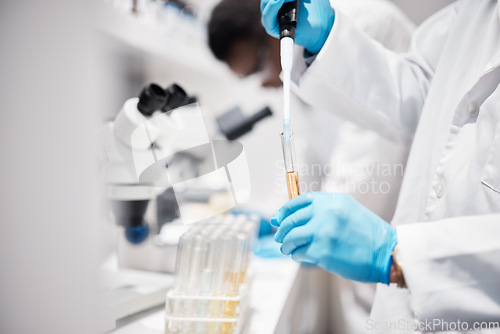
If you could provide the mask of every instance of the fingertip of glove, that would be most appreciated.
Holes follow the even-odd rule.
[[[280,243],[280,236],[278,232],[276,232],[274,236],[274,241],[278,243]]]
[[[272,216],[270,220],[270,224],[275,227],[279,227],[279,222],[277,218],[276,214]]]
[[[288,256],[290,254],[285,253],[283,250],[283,244],[280,248],[280,251],[282,255]]]

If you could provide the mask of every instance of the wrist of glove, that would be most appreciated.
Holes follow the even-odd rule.
[[[295,43],[302,46],[307,50],[313,54],[318,54],[325,43],[334,24],[335,14],[333,9],[330,4],[329,0],[319,0],[307,1],[299,0],[298,16],[295,39]],[[262,24],[268,34],[276,38],[279,38],[279,27],[277,18],[278,12],[285,2],[289,2],[294,0],[261,0]]]
[[[275,235],[275,242],[282,243],[281,250],[284,255],[290,255],[295,261],[315,264],[329,271],[348,279],[364,282],[379,282],[388,284],[392,262],[391,254],[397,242],[396,231],[389,224],[354,200],[351,196],[344,194],[314,193],[307,193],[292,199],[276,212],[271,220],[272,224],[279,227]]]

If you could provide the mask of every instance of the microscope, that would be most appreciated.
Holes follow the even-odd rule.
[[[245,117],[237,108],[212,121],[194,99],[175,83],[165,89],[152,82],[144,87],[138,97],[128,99],[114,120],[104,126],[103,176],[106,196],[109,201],[111,215],[119,230],[117,244],[118,267],[160,272],[173,272],[175,268],[176,252],[178,240],[188,224],[195,223],[232,210],[236,205],[244,203],[250,194],[250,177],[242,144],[234,140],[250,131],[256,123],[272,114],[268,107],[249,117]],[[208,120],[218,125],[218,130],[226,139],[218,140],[210,138],[206,124]]]
[[[104,150],[102,159],[103,165],[105,190],[114,221],[122,233],[118,234],[117,249],[118,263],[120,267],[167,272],[174,271],[175,253],[166,258],[174,258],[170,261],[154,260],[162,257],[165,250],[154,241],[164,223],[171,221],[178,217],[178,206],[166,173],[167,157],[174,156],[175,146],[172,142],[176,133],[183,130],[183,126],[172,120],[172,114],[178,111],[183,112],[181,107],[196,104],[196,99],[188,96],[180,86],[174,84],[164,89],[156,84],[152,83],[145,86],[139,96],[127,100],[114,120],[105,125],[103,133]]]

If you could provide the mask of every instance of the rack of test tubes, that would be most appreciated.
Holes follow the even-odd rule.
[[[244,215],[233,215],[229,214],[219,216],[199,224],[193,225],[180,239],[178,248],[175,279],[173,288],[167,293],[165,334],[236,334],[241,333],[244,326],[244,319],[248,309],[248,294],[251,277],[248,272],[252,245],[256,235],[256,223]]]

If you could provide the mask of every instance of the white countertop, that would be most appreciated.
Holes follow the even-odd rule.
[[[253,269],[253,281],[250,292],[250,309],[251,307],[249,322],[245,334],[270,334],[275,332],[282,313],[298,272],[299,266],[288,258],[270,259],[263,259],[254,257],[252,265]],[[165,313],[164,306],[160,306],[155,308],[133,315],[118,321],[116,329],[110,333],[114,334],[164,334],[164,327],[165,323],[164,314]]]

